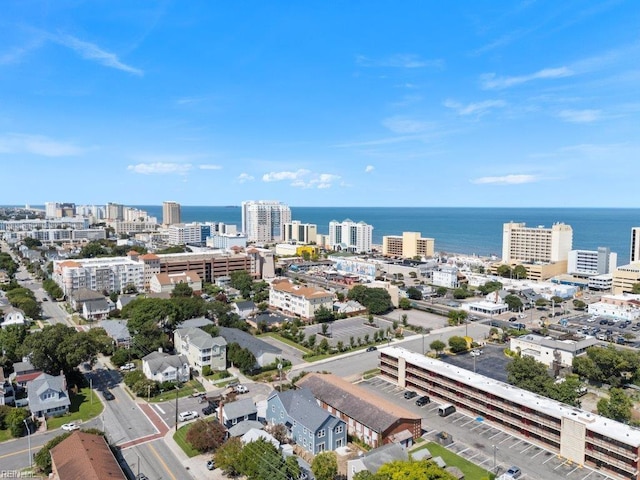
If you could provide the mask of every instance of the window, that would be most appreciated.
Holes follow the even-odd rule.
[[[273,413],[274,411],[275,413],[275,405],[272,405],[271,409]]]
[[[305,436],[308,432],[308,431],[306,427],[304,428],[303,429],[303,433]]]
[[[325,449],[325,443],[323,442],[324,443],[319,443],[317,447],[317,452],[323,452]]]
[[[344,428],[343,425],[340,425],[336,427],[335,432],[336,433],[338,434],[343,433]]]
[[[283,419],[284,417],[284,413],[282,410],[280,413],[280,418]]]
[[[326,431],[325,433],[325,429],[321,429],[323,430],[319,430],[317,434],[318,438],[320,438],[325,437]]]

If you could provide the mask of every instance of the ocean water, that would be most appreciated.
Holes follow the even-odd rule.
[[[319,233],[327,234],[329,222],[333,220],[342,221],[346,219],[365,222],[373,226],[373,242],[380,245],[384,235],[399,235],[404,231],[419,231],[423,237],[435,238],[435,251],[471,254],[485,256],[494,254],[500,257],[502,249],[502,225],[508,221],[523,222],[530,227],[541,225],[549,227],[554,223],[560,222],[570,225],[573,230],[573,249],[594,250],[601,246],[608,247],[618,255],[618,266],[629,262],[631,227],[640,226],[640,209],[582,208],[440,208],[418,207],[413,208],[395,207],[292,207],[292,219],[307,223],[317,224]],[[224,222],[241,226],[241,208],[232,206],[182,206],[182,222],[205,221]],[[163,208],[159,205],[149,206],[137,206],[161,221]]]

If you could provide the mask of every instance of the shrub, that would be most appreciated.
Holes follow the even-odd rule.
[[[51,459],[50,450],[57,445],[67,438],[72,432],[67,432],[55,437],[44,445],[34,456],[35,463],[38,468],[44,473],[48,475],[52,472],[52,466]]]
[[[212,374],[212,370],[210,366],[209,365],[205,365],[202,369],[202,375],[206,377]]]
[[[226,434],[226,430],[224,426],[217,421],[198,420],[191,425],[186,435],[186,441],[195,449],[202,453],[215,450],[224,442]]]

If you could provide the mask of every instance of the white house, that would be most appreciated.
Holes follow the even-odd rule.
[[[149,379],[161,382],[168,381],[177,381],[184,382],[189,380],[190,376],[190,368],[187,357],[183,355],[170,355],[166,353],[157,351],[149,354],[142,359],[142,370],[145,376]]]
[[[623,320],[635,320],[640,318],[640,295],[628,294],[625,293],[617,295],[605,295],[601,297],[600,301],[588,305],[588,313],[595,315],[599,315],[606,316]]]
[[[186,272],[174,273],[159,273],[152,276],[149,285],[149,290],[154,293],[170,293],[174,291],[175,286],[181,283],[185,283],[192,289],[194,293],[199,294],[202,290],[202,281],[198,274],[194,271],[184,271]]]
[[[214,337],[200,328],[179,328],[174,331],[174,346],[178,354],[186,356],[191,367],[201,371],[204,366],[209,366],[212,370],[221,371],[226,369],[226,353],[227,343],[224,338],[220,336]]]
[[[432,281],[433,285],[449,288],[458,288],[458,268],[451,266],[444,266],[439,269],[432,272]]]
[[[24,312],[20,309],[13,307],[9,307],[4,310],[4,319],[0,327],[4,328],[10,325],[25,325],[27,322]]]

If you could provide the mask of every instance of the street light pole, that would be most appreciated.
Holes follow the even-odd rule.
[[[176,389],[175,408],[175,430],[177,433],[178,429],[178,397],[179,389],[177,385],[176,384]]]
[[[494,443],[493,448],[493,472],[496,473],[497,473],[496,459],[496,453],[497,447]]]
[[[31,444],[30,437],[31,435],[29,426],[26,419],[23,419],[23,422],[27,430],[28,438],[28,445],[29,461],[29,465],[30,471],[32,468],[32,463]]]

